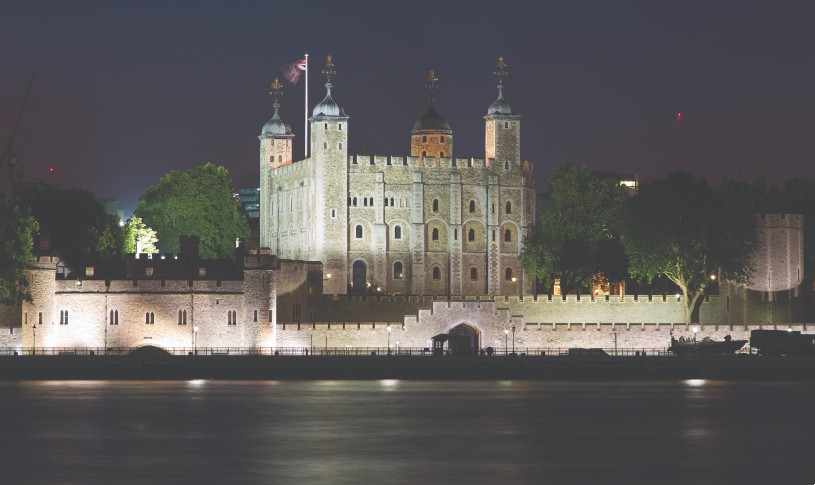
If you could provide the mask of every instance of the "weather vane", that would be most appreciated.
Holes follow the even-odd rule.
[[[331,84],[331,77],[336,74],[334,67],[333,59],[331,54],[328,54],[325,63],[325,69],[321,72],[326,75],[327,80],[327,84]]]
[[[274,105],[276,108],[279,107],[279,97],[283,95],[282,85],[279,81],[278,77],[275,77],[274,81],[271,83],[270,88],[269,94],[274,97]]]
[[[435,74],[434,70],[431,69],[428,74],[426,80],[426,87],[430,97],[432,101],[435,96],[435,90],[437,86],[439,79]]]
[[[509,74],[506,68],[509,66],[505,63],[503,55],[500,55],[496,63],[495,71],[492,73],[497,76],[499,81],[499,86],[503,86],[503,79],[509,75]]]

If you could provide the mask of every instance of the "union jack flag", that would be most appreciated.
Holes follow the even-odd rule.
[[[303,71],[307,71],[307,62],[305,59],[301,59],[301,60],[282,66],[283,75],[286,80],[293,85],[296,85]]]

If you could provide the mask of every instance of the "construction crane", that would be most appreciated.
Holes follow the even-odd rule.
[[[0,157],[0,169],[6,162],[8,166],[9,181],[12,182],[14,178],[15,167],[16,163],[16,157],[14,153],[13,145],[16,134],[21,123],[22,117],[37,73],[33,73],[30,79],[21,105],[14,124],[12,126],[11,132],[4,147],[2,154]]]

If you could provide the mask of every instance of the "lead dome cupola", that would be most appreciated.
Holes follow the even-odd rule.
[[[331,79],[336,72],[334,68],[333,59],[330,53],[326,58],[325,69],[321,72],[326,75],[327,81],[325,85],[327,91],[324,99],[313,108],[312,116],[341,117],[347,117],[347,116],[343,108],[334,101],[331,94],[331,90],[333,86]]]
[[[277,78],[271,83],[270,95],[274,96],[274,115],[262,128],[261,136],[293,136],[290,126],[282,121],[279,114],[279,96],[283,95],[282,86]]]
[[[416,120],[413,126],[412,134],[433,133],[443,132],[448,134],[452,133],[450,126],[446,119],[435,110],[435,91],[438,80],[433,69],[428,74],[426,87],[428,88],[430,105],[426,113]]]
[[[503,56],[500,56],[496,64],[496,70],[492,73],[497,76],[499,81],[497,88],[498,88],[498,96],[496,100],[491,103],[488,109],[487,116],[498,115],[506,115],[508,116],[515,115],[512,110],[509,104],[503,97],[503,79],[508,75],[508,71],[505,69],[509,66],[505,62]]]

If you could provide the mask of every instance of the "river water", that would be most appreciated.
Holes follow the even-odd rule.
[[[815,483],[815,382],[725,382],[695,380],[658,382],[382,381],[177,381],[173,382],[39,381],[0,384],[0,484],[114,483],[341,483],[358,484],[427,483],[530,483],[573,484],[675,483],[680,484],[770,483],[774,484]]]

